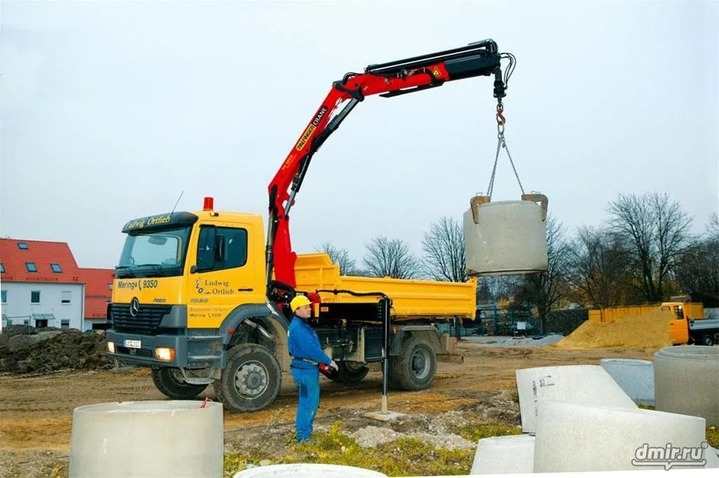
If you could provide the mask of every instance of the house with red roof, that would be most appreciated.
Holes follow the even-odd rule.
[[[114,269],[85,268],[80,270],[85,282],[85,307],[84,318],[86,329],[105,329],[107,326],[107,308],[111,298],[111,292],[114,275]]]
[[[2,327],[21,324],[39,327],[73,328],[84,331],[95,328],[106,328],[106,308],[110,300],[112,280],[114,271],[110,269],[83,269],[78,266],[68,244],[61,242],[40,241],[2,238],[0,242],[0,288],[2,295]]]

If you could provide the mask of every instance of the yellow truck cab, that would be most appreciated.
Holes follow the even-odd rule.
[[[694,344],[710,346],[719,343],[719,319],[710,319],[705,317],[704,308],[702,303],[691,302],[687,301],[674,301],[661,303],[660,310],[670,315],[669,328],[670,334],[673,344]]]
[[[128,235],[117,269],[113,292],[113,303],[131,303],[133,298],[144,304],[150,304],[162,310],[175,304],[183,304],[172,312],[175,319],[192,329],[217,327],[218,318],[226,316],[237,304],[265,304],[265,281],[262,259],[264,252],[262,221],[259,215],[204,210],[194,213],[175,213],[138,219],[128,222],[122,230]],[[115,319],[122,321],[116,314]]]

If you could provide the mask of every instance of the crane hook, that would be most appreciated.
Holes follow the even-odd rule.
[[[503,115],[503,103],[499,102],[496,109],[496,117],[498,125],[503,125],[506,123],[506,119]]]

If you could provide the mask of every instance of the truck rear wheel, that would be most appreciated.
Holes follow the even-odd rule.
[[[334,380],[341,383],[357,383],[363,380],[366,376],[368,374],[369,368],[360,362],[348,362],[342,361],[337,363],[339,368],[337,378]]]
[[[276,398],[280,392],[282,376],[281,369],[278,361],[272,352],[263,346],[255,344],[240,344],[230,350],[226,367],[222,372],[221,380],[215,382],[215,390],[217,397],[227,409],[236,412],[256,411],[268,407]]]
[[[714,344],[714,340],[712,334],[707,333],[707,334],[702,335],[701,340],[701,345],[708,346],[713,346]]]
[[[389,366],[389,376],[388,384],[394,388],[398,388],[409,391],[426,389],[431,383],[434,377],[436,370],[436,355],[434,350],[426,340],[420,337],[415,336],[411,336],[404,342],[399,356],[391,359]]]
[[[188,400],[194,398],[205,390],[208,385],[200,384],[190,384],[185,382],[183,375],[179,368],[163,367],[158,368],[152,368],[151,371],[153,382],[157,389],[166,396],[172,399],[179,400]]]

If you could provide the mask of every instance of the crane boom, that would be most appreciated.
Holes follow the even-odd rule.
[[[492,40],[483,40],[462,47],[385,63],[366,66],[364,73],[346,73],[341,80],[333,82],[330,91],[298,139],[268,186],[269,202],[269,216],[266,253],[267,283],[269,288],[274,275],[274,280],[292,287],[296,286],[294,269],[297,255],[292,249],[289,226],[290,212],[308,169],[312,157],[358,103],[371,95],[391,97],[441,86],[446,82],[472,77],[494,75],[494,96],[500,103],[505,94],[507,78],[503,78],[497,44]]]

